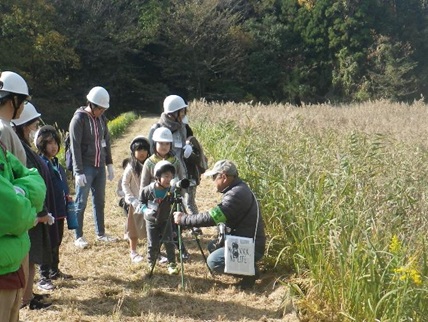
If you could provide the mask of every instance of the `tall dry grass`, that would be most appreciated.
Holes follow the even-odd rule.
[[[211,160],[227,158],[235,161],[244,180],[248,181],[260,199],[270,241],[267,256],[264,261],[268,268],[275,267],[294,274],[294,278],[284,278],[300,299],[299,307],[306,319],[317,321],[397,321],[405,320],[422,321],[428,312],[426,275],[428,270],[426,259],[427,203],[426,190],[428,185],[427,150],[428,107],[420,101],[411,104],[393,104],[385,101],[343,106],[320,105],[297,107],[286,105],[239,105],[231,103],[211,104],[201,101],[193,101],[190,107],[190,119]]]

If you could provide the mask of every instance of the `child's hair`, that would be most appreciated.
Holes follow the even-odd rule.
[[[53,139],[55,140],[58,146],[58,152],[60,151],[61,145],[61,139],[58,133],[54,127],[50,125],[45,125],[38,130],[35,137],[35,145],[39,152],[40,153],[45,154],[46,152],[46,148],[48,143]]]
[[[126,158],[122,160],[122,169],[124,170],[130,162],[130,158]]]
[[[142,173],[142,166],[141,162],[139,162],[135,156],[135,151],[144,150],[148,152],[147,159],[150,155],[150,144],[148,140],[144,137],[142,136],[138,136],[132,140],[131,145],[130,143],[131,156],[130,160],[131,166],[134,172],[138,174]]]

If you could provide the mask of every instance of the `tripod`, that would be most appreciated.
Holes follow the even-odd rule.
[[[181,193],[180,192],[181,188],[179,184],[174,188],[172,193],[168,191],[168,198],[172,201],[171,210],[167,220],[171,223],[172,221],[174,211],[180,212],[187,213],[183,205]],[[181,225],[177,225],[177,232],[179,255],[180,260],[181,276],[181,285],[184,290],[184,265],[182,257],[182,244],[183,242],[181,236]],[[203,250],[197,233],[192,230],[192,235],[196,242],[206,265],[211,275],[214,276],[213,272],[207,263],[207,259]],[[151,269],[148,277],[152,277],[154,268],[156,264],[156,260],[152,263]],[[158,258],[160,252],[161,242],[157,251],[156,259]],[[164,238],[167,226],[163,230],[162,239]],[[181,185],[183,188],[187,188],[184,183],[184,178]]]

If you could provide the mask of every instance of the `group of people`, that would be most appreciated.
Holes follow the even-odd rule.
[[[218,161],[210,171],[201,146],[189,125],[186,102],[180,96],[170,95],[163,102],[163,111],[158,122],[152,126],[147,136],[138,136],[130,142],[130,157],[123,161],[123,173],[118,185],[118,193],[122,198],[120,203],[127,215],[125,233],[129,242],[131,263],[143,262],[144,257],[137,252],[138,240],[145,239],[147,246],[146,261],[153,270],[156,261],[167,262],[167,272],[172,275],[180,273],[176,262],[176,248],[182,256],[179,260],[187,260],[189,255],[180,237],[181,226],[191,228],[200,233],[200,227],[214,226],[222,223],[229,227],[231,235],[254,238],[255,243],[254,262],[261,260],[265,250],[265,240],[264,225],[256,199],[247,184],[240,179],[235,164],[228,160]],[[41,115],[31,103],[27,84],[19,74],[12,72],[0,72],[0,178],[2,182],[0,192],[7,206],[0,208],[0,321],[18,321],[19,309],[26,306],[32,309],[44,308],[50,305],[45,295],[33,293],[33,286],[37,264],[40,277],[37,288],[50,291],[55,287],[51,280],[58,278],[73,278],[59,269],[60,248],[67,216],[67,206],[72,200],[69,191],[66,173],[56,157],[61,147],[61,136],[54,127],[47,125],[39,126]],[[114,177],[110,135],[104,113],[110,106],[110,95],[104,87],[96,86],[86,95],[87,103],[75,111],[69,126],[70,147],[69,152],[74,179],[77,222],[74,245],[84,250],[89,244],[83,235],[84,215],[88,198],[91,191],[96,238],[100,242],[112,242],[116,239],[106,234],[104,222],[105,192],[107,179],[112,181]],[[223,194],[221,202],[210,210],[200,213],[195,201],[196,189],[204,172],[206,176],[211,177],[218,192]],[[213,272],[223,273],[225,269],[225,247],[211,243],[207,263]],[[253,287],[258,274],[257,268],[253,276],[243,276],[239,284],[243,288]],[[179,191],[183,199],[183,208],[173,209],[175,191]],[[160,250],[163,244],[167,257],[161,256]],[[188,180],[186,187],[179,183]]]
[[[27,83],[18,73],[3,70],[0,74],[0,189],[3,205],[0,210],[0,321],[18,321],[19,309],[27,306],[31,309],[37,309],[49,306],[44,300],[46,296],[32,293],[36,264],[40,269],[40,279],[37,284],[39,289],[50,290],[54,288],[51,279],[72,277],[59,271],[59,249],[62,239],[66,214],[66,204],[69,196],[65,173],[56,156],[61,145],[60,136],[52,126],[39,127],[39,119],[41,115],[29,101],[30,97]]]

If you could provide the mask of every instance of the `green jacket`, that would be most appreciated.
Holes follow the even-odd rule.
[[[30,241],[27,231],[35,225],[36,213],[42,210],[43,204],[45,198],[46,188],[44,181],[36,169],[28,169],[12,154],[6,151],[0,142],[0,198],[2,202],[0,209],[0,275],[4,275],[18,270],[23,259],[29,251],[30,247]],[[25,192],[25,196],[16,192],[14,186],[21,188]]]

